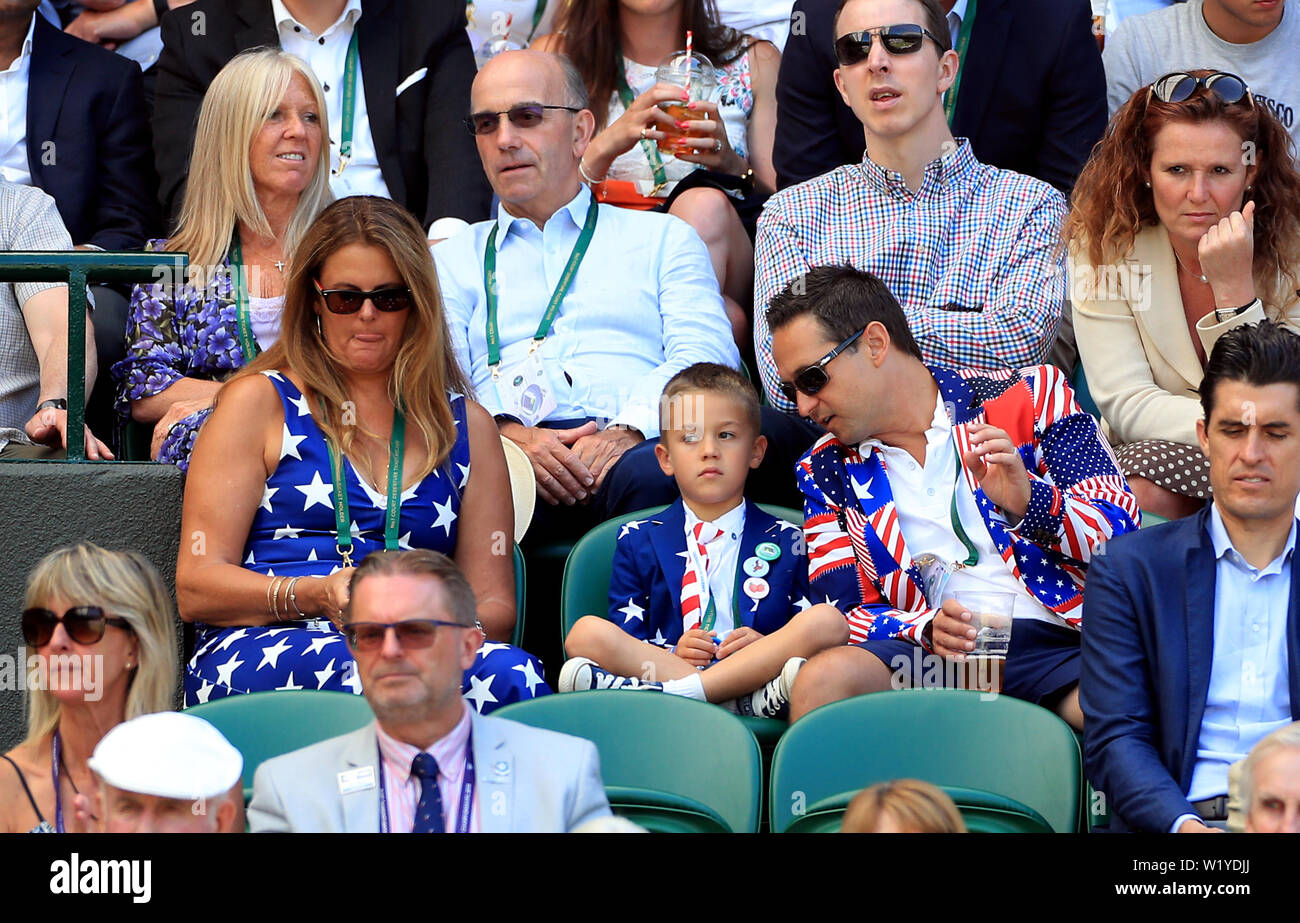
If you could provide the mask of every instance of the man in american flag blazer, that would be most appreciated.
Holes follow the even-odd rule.
[[[989,372],[926,367],[897,302],[879,278],[847,266],[814,268],[774,298],[767,314],[782,386],[801,413],[829,431],[801,459],[796,472],[803,493],[813,601],[836,604],[850,624],[850,646],[825,652],[806,664],[794,688],[792,720],[819,705],[850,696],[919,682],[926,653],[956,659],[974,647],[969,612],[951,598],[927,600],[916,558],[927,552],[954,572],[947,588],[1014,593],[1016,610],[1001,691],[1052,708],[1078,729],[1083,725],[1077,694],[1083,583],[1089,559],[1110,537],[1136,529],[1138,508],[1095,421],[1078,407],[1065,375],[1051,365]]]

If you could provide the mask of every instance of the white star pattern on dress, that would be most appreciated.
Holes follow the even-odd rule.
[[[478,653],[485,658],[494,651],[503,650],[508,650],[510,645],[502,643],[487,642],[485,641],[479,649]]]
[[[260,506],[269,512],[273,512],[271,501],[272,496],[279,491],[279,488],[275,488],[267,486],[264,490]]]
[[[497,675],[493,674],[483,680],[476,676],[470,676],[471,689],[463,694],[466,699],[474,702],[477,711],[481,714],[484,702],[497,703],[497,698],[491,693],[490,688]]]
[[[301,461],[302,458],[298,449],[299,444],[309,438],[305,435],[297,436],[291,433],[285,423],[283,427],[281,452],[279,457],[282,459],[291,455],[295,458]]]
[[[319,472],[314,470],[310,484],[294,485],[296,489],[305,495],[303,511],[305,512],[315,505],[319,504],[329,509],[333,508],[332,492],[333,488],[332,483],[324,483]]]
[[[286,691],[301,690],[305,688],[304,686],[295,684],[293,673],[290,672],[285,684],[277,688],[277,691]]]
[[[235,652],[227,662],[217,667],[217,683],[230,687],[232,673],[245,662],[238,658],[238,652]]]
[[[317,688],[320,689],[324,688],[325,684],[336,671],[334,668],[335,660],[332,658],[322,670],[314,672],[317,682]]]
[[[515,665],[511,668],[524,674],[524,680],[530,696],[534,695],[534,687],[541,682],[542,678],[536,673],[531,660],[527,660],[521,665]]]
[[[456,466],[461,473],[461,479],[458,485],[459,489],[464,489],[467,485],[471,468],[467,465],[463,465],[457,462]]]
[[[272,540],[279,540],[285,538],[298,539],[301,529],[295,528],[286,523],[286,526],[282,528],[276,528]]]
[[[317,552],[313,547],[309,552],[308,556],[306,560],[310,562],[314,562],[318,560]]]
[[[645,522],[644,520],[634,520],[626,523],[622,526],[616,538],[620,540],[628,534],[630,530],[639,530],[639,526]]]
[[[258,671],[268,664],[274,669],[278,669],[278,657],[290,648],[290,645],[285,638],[280,638],[275,645],[262,649],[262,659],[255,671]]]
[[[445,504],[441,504],[434,500],[434,506],[438,515],[431,528],[443,527],[445,533],[445,537],[450,537],[450,530],[458,515],[452,509],[452,504],[450,498]]]
[[[310,416],[310,411],[306,397],[301,395],[297,398],[288,397],[288,401],[297,409],[297,417]]]
[[[315,655],[319,654],[326,645],[339,641],[339,637],[327,636],[321,636],[312,639],[304,650],[304,654],[309,653]]]
[[[208,703],[212,689],[215,687],[205,679],[195,693],[196,700],[201,704]]]
[[[244,628],[239,628],[229,634],[214,648],[213,653],[223,651],[236,641],[241,639],[248,634],[248,630]]]
[[[634,619],[639,621],[643,621],[644,609],[636,604],[632,598],[629,598],[626,606],[616,611],[618,611],[625,614],[625,624]]]
[[[250,549],[249,556],[245,559],[244,564],[250,566],[255,564],[254,556],[254,552]]]
[[[410,543],[411,532],[409,531],[398,537],[398,546],[399,550],[413,550],[413,547]]]

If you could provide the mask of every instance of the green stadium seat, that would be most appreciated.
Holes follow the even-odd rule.
[[[510,641],[513,646],[522,648],[524,635],[526,594],[527,589],[526,564],[522,550],[517,542],[513,546],[514,575],[515,583],[516,621]]]

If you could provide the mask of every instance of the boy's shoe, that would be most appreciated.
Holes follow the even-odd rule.
[[[591,659],[580,657],[568,659],[562,667],[558,682],[558,692],[567,692],[600,689],[626,689],[662,691],[663,687],[662,683],[645,681],[638,678],[621,676],[601,668]]]
[[[806,662],[806,658],[792,657],[786,662],[778,676],[751,694],[739,697],[736,701],[738,714],[748,716],[775,718],[788,718],[790,694],[798,672]]]

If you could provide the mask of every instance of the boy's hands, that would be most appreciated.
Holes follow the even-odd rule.
[[[717,647],[710,633],[699,629],[690,629],[683,633],[674,650],[675,654],[693,666],[699,668],[707,666],[714,660]]]
[[[716,656],[720,660],[749,645],[763,636],[752,628],[743,626],[730,632],[718,649]]]

